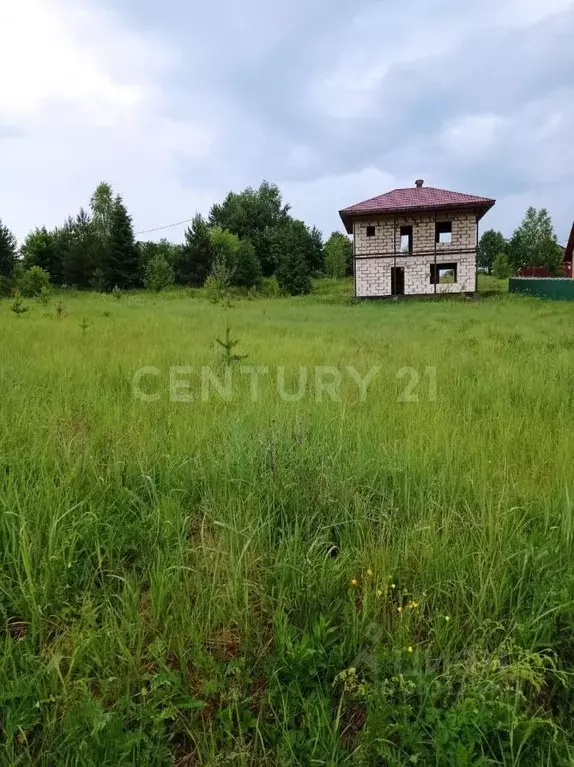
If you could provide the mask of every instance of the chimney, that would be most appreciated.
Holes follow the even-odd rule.
[[[416,188],[420,189],[421,188],[422,188],[424,184],[424,180],[422,179],[418,179],[415,183]]]

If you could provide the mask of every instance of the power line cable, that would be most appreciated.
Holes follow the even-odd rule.
[[[194,218],[190,218],[185,220],[170,224],[162,226],[144,230],[134,232],[134,236],[151,233],[168,229],[183,225],[192,222]],[[27,237],[20,237],[15,239],[19,243],[25,240]]]
[[[183,225],[184,224],[190,223],[193,221],[193,217],[189,219],[185,220],[171,224],[166,225],[150,229],[138,231],[139,232],[134,232],[134,235],[146,234],[171,228]]]

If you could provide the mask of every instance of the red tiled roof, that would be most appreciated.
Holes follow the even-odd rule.
[[[423,186],[416,187],[397,189],[348,207],[340,211],[340,215],[349,233],[352,233],[352,218],[359,216],[404,212],[424,211],[451,208],[477,208],[480,217],[486,213],[495,203],[494,199]]]

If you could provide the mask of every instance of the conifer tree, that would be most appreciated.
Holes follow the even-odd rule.
[[[137,286],[139,274],[138,256],[134,237],[132,221],[119,194],[115,199],[109,224],[109,243],[103,259],[103,270],[108,287],[117,286],[122,289],[129,289]]]
[[[68,243],[62,259],[62,276],[65,284],[73,285],[79,288],[87,288],[91,286],[93,277],[97,262],[98,250],[96,246],[96,240],[93,223],[85,210],[81,209],[75,220],[69,224],[69,232]]]
[[[214,258],[213,246],[210,234],[210,228],[201,215],[197,214],[185,234],[185,242],[182,249],[179,270],[181,283],[195,286],[202,286],[210,272]]]
[[[0,277],[11,278],[16,262],[17,243],[15,238],[11,231],[0,221]]]

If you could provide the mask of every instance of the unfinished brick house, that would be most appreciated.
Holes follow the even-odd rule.
[[[417,180],[413,188],[397,189],[341,210],[340,215],[348,233],[354,236],[354,295],[359,298],[452,293],[474,293],[477,288],[477,250],[479,221],[496,202],[492,199],[427,187],[422,180]]]

